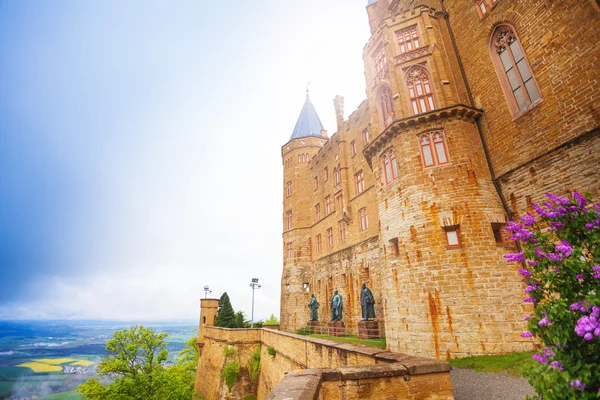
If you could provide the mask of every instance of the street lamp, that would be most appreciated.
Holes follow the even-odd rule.
[[[206,285],[205,287],[204,285],[205,299],[206,299],[208,295],[208,294],[212,293],[212,290],[211,292],[208,285]]]
[[[254,293],[255,289],[260,289],[261,287],[262,286],[258,284],[258,278],[252,278],[249,286],[252,288],[252,311],[251,324],[251,328],[253,328],[254,308]]]

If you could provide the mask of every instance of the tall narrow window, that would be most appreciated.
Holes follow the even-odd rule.
[[[355,141],[352,141],[351,144],[352,154],[353,156],[356,155],[357,152],[356,145]]]
[[[336,197],[337,206],[339,211],[343,210],[343,196],[344,195],[340,194]]]
[[[365,188],[364,183],[364,174],[362,170],[355,175],[356,191],[356,193],[359,194],[363,192]]]
[[[316,175],[314,178],[314,184],[315,190],[318,189],[318,178]]]
[[[328,245],[329,247],[333,247],[334,243],[333,235],[333,231],[332,228],[328,228],[327,231],[327,235]]]
[[[323,235],[320,234],[316,235],[316,243],[317,251],[320,252],[322,251],[322,236]]]
[[[314,208],[315,210],[315,220],[316,222],[320,221],[321,217],[320,210],[320,204],[316,204]]]
[[[288,230],[292,229],[292,210],[288,210],[286,213],[286,222],[287,230]]]
[[[329,174],[328,167],[325,167],[324,172],[324,181],[327,181],[329,176]]]
[[[478,11],[481,18],[487,14],[487,7],[485,1],[486,0],[477,0],[477,3]]]
[[[359,217],[360,227],[360,231],[365,231],[367,228],[368,230],[368,220],[367,209],[365,208],[363,208],[359,210]]]
[[[364,143],[365,145],[369,143],[370,139],[369,137],[369,133],[368,129],[364,129],[366,130],[363,130],[363,137]]]
[[[340,241],[344,241],[346,238],[346,222],[344,221],[339,221],[338,223],[339,235]]]
[[[504,224],[496,223],[492,223],[492,225],[491,225],[494,237],[496,244],[500,245],[505,244],[505,241],[503,231]]]
[[[400,50],[400,54],[414,50],[419,48],[419,42],[418,37],[417,26],[415,25],[396,32],[397,37]]]
[[[419,136],[419,140],[423,165],[429,167],[437,165],[441,165],[449,163],[448,151],[443,131],[434,131],[432,132],[425,133]]]
[[[386,85],[383,85],[379,92],[379,97],[378,101],[380,110],[380,114],[382,121],[384,127],[388,127],[395,119],[395,114],[394,109],[393,98],[390,87]],[[368,143],[368,140],[365,142]]]
[[[395,155],[393,149],[390,149],[384,153],[382,157],[384,171],[385,181],[387,185],[398,178],[397,165]]]
[[[378,74],[384,70],[387,65],[387,59],[385,54],[385,50],[383,45],[380,45],[373,55],[373,58],[377,74]]]
[[[293,256],[293,251],[292,242],[289,242],[286,244],[287,248],[287,257],[290,258]]]
[[[332,212],[332,201],[331,196],[327,196],[325,199],[325,209],[326,215],[330,215]]]
[[[429,77],[427,72],[424,68],[418,67],[414,67],[408,72],[407,83],[412,110],[415,115],[430,111],[436,108],[435,105],[432,88],[429,81]]]
[[[334,190],[338,190],[341,189],[341,170],[337,168],[335,168],[334,171],[334,181],[335,185]]]
[[[290,181],[289,180],[286,184],[286,196],[291,196],[292,192],[292,182]]]
[[[505,25],[498,26],[492,35],[491,46],[492,57],[511,111],[514,115],[524,110],[541,98],[540,92],[515,32],[511,26]]]

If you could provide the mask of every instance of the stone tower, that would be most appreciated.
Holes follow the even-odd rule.
[[[291,331],[306,325],[307,318],[306,305],[310,297],[310,272],[312,264],[311,226],[312,228],[311,197],[314,189],[309,172],[309,162],[328,140],[327,135],[312,103],[307,90],[306,100],[289,141],[282,148],[282,155],[284,170],[284,185],[283,240],[284,244],[283,253],[283,271],[281,293],[281,329]]]
[[[372,123],[376,126],[374,139],[364,151],[378,183],[377,198],[381,226],[380,242],[390,250],[385,252],[380,271],[385,304],[387,344],[395,351],[446,358],[462,355],[528,350],[532,344],[519,337],[525,328],[521,317],[526,309],[522,302],[522,288],[514,266],[508,264],[503,257],[514,245],[503,240],[501,228],[506,222],[506,210],[492,180],[478,125],[482,112],[471,106],[444,15],[439,9],[439,1],[392,1],[380,0],[367,6],[372,35],[364,50],[364,59]]]

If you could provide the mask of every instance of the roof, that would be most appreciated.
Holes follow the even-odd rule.
[[[306,100],[300,114],[292,134],[290,140],[298,138],[312,136],[317,137],[321,137],[321,132],[324,128],[309,97],[308,92],[307,93]]]

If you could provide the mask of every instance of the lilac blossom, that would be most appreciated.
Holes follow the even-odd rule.
[[[519,269],[518,271],[523,277],[528,278],[532,276],[531,272],[529,270],[525,269]]]
[[[533,335],[530,331],[527,331],[523,332],[520,336],[524,338],[529,338],[533,337]]]
[[[558,196],[554,194],[550,193],[546,193],[546,196],[553,202],[557,204],[562,204],[566,205],[570,203],[570,202],[567,198]]]
[[[513,262],[524,262],[525,260],[523,253],[524,252],[521,252],[517,253],[511,253],[507,254],[504,256],[508,261]]]
[[[580,382],[582,381],[578,380],[575,380],[570,383],[570,386],[574,387],[578,387],[579,388],[583,391],[585,390],[585,385]]]
[[[582,274],[577,274],[576,276],[577,280],[581,281],[580,282],[584,280],[584,275]]]
[[[527,303],[536,303],[537,300],[533,297],[528,297],[523,300],[523,301]]]
[[[529,293],[535,290],[537,290],[541,289],[540,286],[536,285],[528,285],[524,290],[525,293]]]
[[[551,253],[547,253],[546,256],[548,258],[553,261],[558,262],[562,262],[563,260],[563,256],[560,254]]]
[[[526,215],[522,216],[519,218],[523,223],[523,225],[528,227],[531,226],[537,222],[535,216],[532,214],[528,212]]]
[[[574,191],[573,194],[574,199],[575,199],[581,208],[584,209],[587,204],[587,201],[584,196],[579,193],[578,191]]]
[[[561,371],[564,371],[564,367],[562,365],[559,361],[554,361],[550,362],[549,366],[556,368],[557,368]]]
[[[538,265],[538,262],[533,260],[529,260],[527,263],[532,266],[534,266]]]
[[[569,257],[572,253],[574,249],[573,246],[571,246],[569,242],[565,240],[562,240],[560,245],[557,245],[555,248],[556,251],[562,253],[565,257]]]
[[[561,222],[557,221],[552,221],[551,224],[551,226],[554,230],[563,228],[564,226],[565,225]]]
[[[542,259],[546,257],[546,255],[541,249],[537,248],[535,248],[534,251],[539,258]]]
[[[593,273],[592,277],[596,279],[600,279],[600,265],[595,265],[591,268],[593,269]]]

